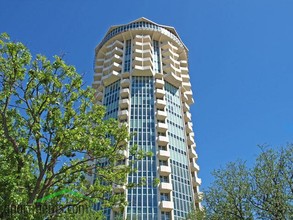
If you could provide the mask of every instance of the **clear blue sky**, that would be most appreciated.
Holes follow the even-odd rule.
[[[0,0],[1,9],[0,16],[0,32],[8,32],[13,40],[24,42],[30,49],[33,54],[40,53],[50,57],[56,54],[60,55],[65,53],[67,62],[75,66],[79,72],[85,74],[85,83],[90,85],[93,78],[93,68],[94,49],[111,25],[127,23],[142,16],[161,24],[174,26],[189,50],[189,58],[191,81],[196,102],[191,108],[199,158],[198,163],[202,169],[199,174],[203,181],[202,188],[206,188],[212,179],[210,171],[222,167],[225,163],[241,158],[251,163],[259,151],[257,144],[269,144],[273,146],[284,145],[288,142],[293,142],[293,0],[195,0],[185,1],[181,0],[155,1],[146,0],[142,1],[70,0],[28,0],[24,1],[16,0]]]

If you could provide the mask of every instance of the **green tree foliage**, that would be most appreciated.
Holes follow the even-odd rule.
[[[53,212],[48,213],[49,217],[55,216],[72,206],[85,205],[102,201],[105,206],[110,206],[114,204],[125,205],[124,196],[111,194],[113,184],[125,184],[127,175],[131,171],[130,166],[116,164],[124,159],[121,153],[126,147],[129,136],[125,125],[120,125],[114,120],[103,121],[105,111],[102,106],[94,104],[94,91],[90,87],[83,89],[82,77],[76,71],[74,67],[66,64],[61,57],[55,56],[52,62],[42,55],[38,55],[33,59],[29,51],[22,43],[10,41],[8,35],[2,34],[0,40],[0,208],[18,204],[39,204],[42,198],[65,189],[72,192],[78,192],[79,196],[75,193],[65,193],[61,196],[50,196],[45,203],[60,207]],[[96,174],[96,181],[91,185],[87,180],[87,175]],[[36,219],[36,214],[27,214],[26,219]],[[13,215],[12,219],[17,219],[18,215]],[[103,164],[96,162],[104,160]]]
[[[240,161],[227,164],[225,168],[216,170],[213,173],[215,180],[209,188],[204,193],[205,217],[207,219],[262,219],[272,219],[276,220],[287,219],[293,219],[293,145],[289,143],[286,147],[279,150],[273,149],[268,149],[261,147],[262,151],[256,160],[253,168],[248,168],[244,162]]]

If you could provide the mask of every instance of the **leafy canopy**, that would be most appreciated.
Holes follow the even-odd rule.
[[[279,149],[268,149],[261,147],[262,152],[256,159],[254,166],[249,169],[243,161],[232,162],[228,164],[222,169],[215,170],[213,173],[215,180],[211,185],[204,193],[204,199],[203,203],[205,208],[205,212],[204,217],[199,219],[247,219],[272,219],[276,220],[287,219],[293,219],[293,145],[289,143],[286,147]]]
[[[120,125],[114,120],[103,120],[105,111],[103,107],[94,103],[94,92],[92,88],[84,88],[82,78],[73,66],[67,65],[61,57],[55,56],[53,61],[48,60],[45,56],[39,55],[33,58],[29,51],[22,43],[10,41],[8,35],[2,34],[0,38],[0,208],[14,204],[33,204],[45,197],[65,189],[74,192],[77,192],[84,197],[77,197],[73,192],[51,198],[45,203],[58,206],[58,210],[46,216],[55,216],[61,213],[69,207],[92,202],[103,202],[104,206],[111,206],[115,204],[125,205],[125,199],[123,195],[115,195],[111,193],[113,184],[125,184],[127,175],[131,170],[130,166],[120,163],[125,157],[120,153],[126,149],[129,136],[125,125]],[[89,184],[87,177],[96,174],[94,184]],[[37,213],[29,213],[26,218],[36,218]],[[105,163],[96,163],[101,160]],[[15,215],[14,220],[19,216]]]

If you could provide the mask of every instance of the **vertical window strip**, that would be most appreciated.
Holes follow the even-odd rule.
[[[116,120],[118,116],[119,104],[120,85],[120,80],[119,80],[111,84],[105,88],[103,105],[106,107],[106,110],[104,119],[115,118]]]
[[[153,53],[154,70],[156,72],[161,72],[160,57],[160,53],[159,42],[155,40],[153,42],[153,51],[154,55]]]
[[[154,115],[154,84],[153,77],[132,77],[131,94],[131,104],[130,127],[130,132],[135,133],[130,142],[130,146],[137,145],[139,150],[150,151],[155,155],[156,150],[155,143],[156,137],[154,132],[155,128]],[[128,176],[128,181],[134,183],[138,183],[142,177],[146,179],[146,185],[135,187],[128,190],[128,198],[127,219],[132,220],[147,220],[158,219],[157,214],[158,210],[157,197],[157,188],[153,186],[153,181],[156,176],[156,156],[147,157],[140,160],[133,164],[133,168],[137,168],[138,172],[132,173]]]
[[[173,190],[172,192],[174,204],[174,218],[182,220],[186,218],[186,215],[190,212],[193,201],[191,182],[191,176],[188,168],[189,164],[189,160],[187,152],[187,146],[185,141],[184,124],[184,120],[182,116],[182,110],[180,97],[178,88],[166,82],[165,81],[166,101],[167,119],[169,140],[170,154],[171,177],[172,181]]]
[[[131,39],[130,39],[126,41],[126,44],[124,58],[124,72],[129,72],[130,70],[131,53]]]
[[[120,79],[112,84],[108,85],[110,86],[105,87],[104,94],[103,104],[106,108],[106,110],[104,118],[106,120],[110,118],[114,118],[117,119],[118,117],[119,104],[120,84]],[[105,215],[106,219],[110,219],[111,208],[102,208],[101,203],[99,202],[93,207],[97,210],[102,210],[104,215]],[[98,161],[98,163],[101,167],[102,166],[107,164],[107,160],[106,158]]]

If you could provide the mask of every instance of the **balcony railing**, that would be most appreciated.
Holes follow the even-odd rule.
[[[161,99],[157,99],[156,102],[156,107],[159,109],[164,109],[166,105],[166,101]]]
[[[157,141],[158,145],[165,146],[169,143],[168,137],[159,135],[157,138]]]
[[[172,211],[174,209],[173,202],[169,201],[161,201],[160,203],[160,207],[161,211]]]
[[[121,99],[119,102],[120,108],[123,109],[127,108],[129,106],[130,102],[128,98],[124,98],[126,99]]]
[[[128,98],[130,94],[130,92],[129,88],[125,88],[123,89],[122,89],[120,93],[122,99],[123,98]]]
[[[106,86],[120,79],[119,74],[121,73],[116,71],[112,70],[114,71],[112,71],[108,74],[103,76],[102,79],[103,82],[105,86]]]
[[[157,119],[160,120],[165,120],[167,116],[167,115],[166,111],[157,110],[156,115]]]
[[[165,81],[166,81],[175,86],[178,87],[181,85],[182,81],[181,77],[176,75],[175,73],[171,72],[164,74],[164,77]]]
[[[171,174],[171,168],[168,166],[164,165],[160,165],[159,170],[159,174],[165,176]]]
[[[156,88],[160,88],[160,89],[164,88],[164,83],[165,85],[164,80],[158,79],[156,79],[155,84]]]
[[[202,182],[201,179],[196,176],[192,177],[192,182],[194,187],[200,186]]]
[[[124,120],[128,119],[129,115],[129,114],[128,110],[123,110],[119,112],[118,115],[118,116],[120,120]]]
[[[156,97],[160,99],[163,99],[164,95],[165,95],[165,91],[162,89],[157,89],[155,90],[156,92]]]
[[[157,126],[157,131],[160,132],[166,132],[166,131],[168,128],[166,123],[158,122],[156,128]]]
[[[193,158],[190,165],[191,165],[191,170],[197,172],[200,170],[199,165],[198,167],[198,163],[197,165],[194,158]]]
[[[157,154],[158,158],[164,160],[166,160],[170,158],[170,151],[164,150],[159,150]]]
[[[168,192],[172,191],[172,184],[170,183],[161,182],[159,186],[159,188],[160,192],[164,193],[168,193]]]
[[[191,121],[191,116],[190,112],[185,112],[184,114],[184,118],[185,122],[187,122]]]
[[[123,88],[128,87],[129,87],[130,83],[130,80],[128,79],[124,79],[122,80],[121,81],[121,85]]]

